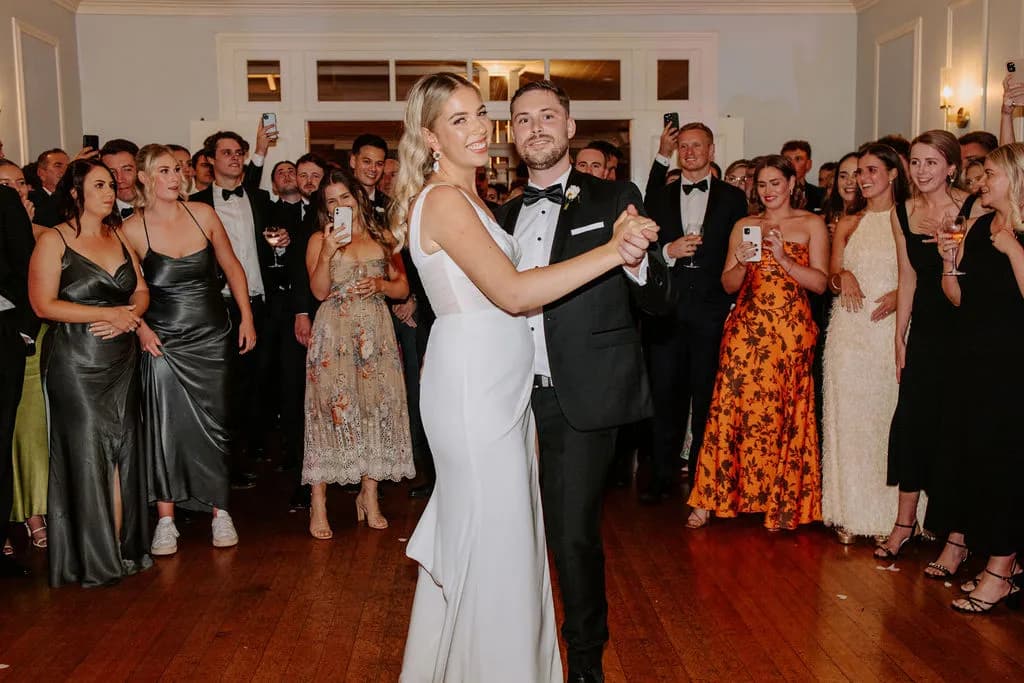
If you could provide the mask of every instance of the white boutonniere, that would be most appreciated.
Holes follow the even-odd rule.
[[[374,208],[375,212],[379,213],[383,213],[385,212],[385,208],[380,206],[375,206]]]
[[[564,196],[565,200],[563,207],[563,210],[566,210],[573,201],[577,199],[580,192],[579,186],[575,185],[570,185],[567,189]]]

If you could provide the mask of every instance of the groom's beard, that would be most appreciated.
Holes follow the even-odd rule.
[[[552,167],[565,157],[568,150],[568,139],[563,145],[558,145],[554,138],[544,135],[532,136],[523,144],[523,148],[518,152],[528,168],[534,170],[545,170]],[[529,145],[536,140],[550,140],[553,146],[542,150],[532,150]]]

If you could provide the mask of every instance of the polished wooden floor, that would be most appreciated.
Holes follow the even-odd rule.
[[[28,551],[19,537],[19,554],[37,570],[34,579],[0,582],[0,665],[0,680],[397,681],[416,570],[402,552],[424,503],[408,500],[405,485],[386,488],[384,505],[393,525],[384,533],[355,525],[353,496],[335,488],[330,498],[334,540],[320,543],[306,535],[307,516],[286,511],[287,484],[268,470],[255,489],[237,493],[234,515],[242,542],[235,550],[210,548],[208,517],[180,524],[179,554],[112,588],[46,587],[44,553]],[[607,681],[877,680],[1024,681],[1024,617],[1001,606],[991,616],[963,616],[948,607],[958,588],[922,578],[921,569],[939,550],[936,544],[917,544],[888,572],[871,558],[869,545],[842,546],[820,525],[794,533],[767,533],[754,518],[714,522],[705,530],[687,531],[682,502],[651,508],[639,507],[631,490],[610,492],[605,523],[611,642],[604,659]]]

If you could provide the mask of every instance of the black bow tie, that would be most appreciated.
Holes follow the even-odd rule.
[[[698,182],[693,184],[682,184],[682,190],[687,196],[695,189],[705,193],[708,189],[708,183],[706,178]]]
[[[120,209],[120,215],[122,219],[128,218],[133,215],[134,211],[134,207],[128,207]]]
[[[222,189],[222,196],[225,201],[229,200],[232,195],[242,198],[244,195],[244,187],[240,185],[233,190]]]
[[[561,184],[555,184],[543,189],[528,185],[524,188],[523,195],[523,202],[525,206],[531,206],[544,198],[556,204],[561,204],[564,200],[564,192]]]

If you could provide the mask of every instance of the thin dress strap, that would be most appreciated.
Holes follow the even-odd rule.
[[[140,210],[140,214],[143,223],[145,236],[147,241],[147,252],[152,251],[150,239],[148,231],[148,227],[145,216],[145,209]]]
[[[970,216],[973,206],[979,196],[975,194],[970,194],[964,202],[962,206],[958,215],[967,218]]]
[[[896,214],[905,238],[909,239],[911,234],[909,222],[909,217],[907,213],[905,202],[899,202],[896,207]]]
[[[188,208],[186,203],[181,202],[182,207],[184,208],[190,217],[197,228],[204,237],[209,244],[209,238],[203,230],[195,217],[192,213]]]

